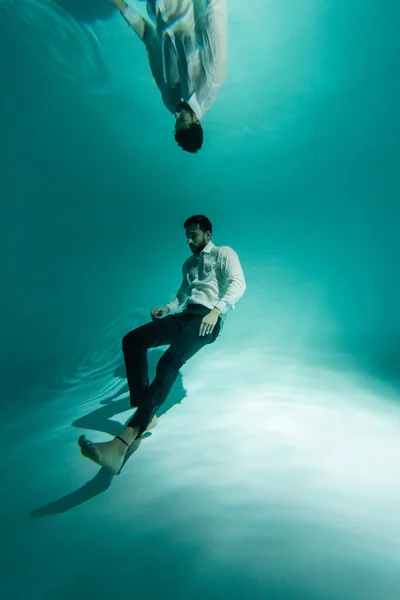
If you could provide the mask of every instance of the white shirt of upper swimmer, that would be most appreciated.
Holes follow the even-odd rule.
[[[171,113],[177,115],[177,107],[180,101],[186,101],[200,120],[216,100],[219,90],[226,77],[227,51],[227,23],[226,0],[155,0],[147,2],[148,20],[131,6],[127,6],[122,14],[145,43],[148,52],[151,71],[162,96],[164,104]]]

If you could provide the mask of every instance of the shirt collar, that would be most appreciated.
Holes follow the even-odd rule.
[[[209,254],[212,249],[214,246],[213,242],[210,240],[206,246],[205,246],[201,252],[201,253],[205,253]]]
[[[200,106],[197,100],[196,93],[193,93],[189,99],[188,98],[187,102],[198,118],[200,121],[202,117],[202,111]]]

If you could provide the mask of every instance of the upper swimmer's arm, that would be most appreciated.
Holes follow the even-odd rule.
[[[123,0],[110,0],[116,7],[120,12],[125,19],[132,27],[139,37],[143,40],[145,36],[149,31],[153,27],[140,14],[140,13],[130,6]]]
[[[226,80],[228,45],[227,18],[227,4],[226,0],[206,0],[206,11],[205,26],[208,34],[206,48],[210,55],[210,59],[213,64],[214,77],[217,84],[221,84]]]

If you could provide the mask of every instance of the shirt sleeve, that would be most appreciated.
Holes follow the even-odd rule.
[[[212,64],[213,80],[214,85],[220,86],[225,81],[226,75],[228,47],[227,21],[227,11],[226,0],[206,0],[205,26],[207,34],[206,39],[206,51],[209,56],[209,60]]]
[[[122,15],[125,19],[132,27],[139,37],[143,40],[146,34],[153,26],[136,10],[127,4],[124,10],[123,9]]]
[[[166,306],[168,306],[171,312],[175,312],[182,308],[185,304],[188,298],[188,282],[187,282],[185,266],[182,269],[182,282],[178,291],[176,295]]]
[[[243,272],[238,255],[232,248],[226,247],[221,250],[220,261],[220,267],[222,275],[225,280],[227,286],[222,297],[215,306],[219,310],[224,313],[235,308],[235,304],[240,300],[246,289],[246,284]]]
[[[197,28],[201,32],[202,46],[200,53],[202,65],[201,73],[196,79],[196,92],[197,100],[200,106],[200,112],[202,116],[208,111],[215,102],[217,98],[222,85],[226,78],[226,73],[228,57],[228,34],[227,21],[226,0],[206,0],[204,14],[198,17]]]
[[[220,89],[226,78],[228,48],[227,33],[227,17],[226,0],[206,0],[204,14],[198,17],[197,26],[201,32],[202,48],[200,53],[202,65],[202,72],[196,81],[196,93],[201,115],[205,114],[215,102],[218,96]]]

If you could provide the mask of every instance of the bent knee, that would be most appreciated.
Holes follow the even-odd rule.
[[[123,336],[122,341],[122,349],[124,353],[128,350],[132,348],[133,346],[138,347],[136,346],[141,345],[141,337],[138,332],[138,328],[136,328]]]

